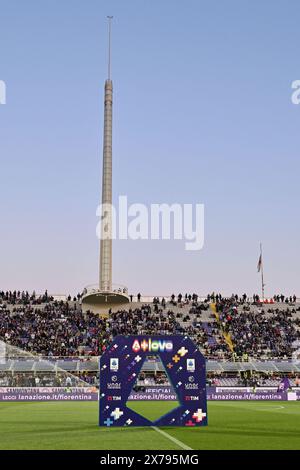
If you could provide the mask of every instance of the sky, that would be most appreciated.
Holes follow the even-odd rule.
[[[113,247],[113,282],[128,286],[130,292],[148,295],[169,295],[173,293],[197,292],[200,296],[215,290],[227,295],[233,292],[253,294],[260,291],[260,276],[257,272],[260,241],[264,250],[264,269],[267,297],[280,292],[300,295],[299,207],[300,185],[299,141],[300,107],[291,102],[292,82],[300,79],[298,48],[300,41],[299,0],[190,0],[186,1],[98,0],[0,0],[0,79],[6,83],[6,104],[0,106],[0,289],[47,290],[54,294],[76,293],[98,280],[99,242],[96,236],[96,211],[101,192],[103,108],[103,90],[107,72],[107,15],[113,15],[112,38],[112,76],[114,87],[113,152],[113,186],[115,202],[119,195],[127,195],[129,203],[201,203],[205,205],[205,242],[201,251],[185,251],[183,240],[116,240]]]

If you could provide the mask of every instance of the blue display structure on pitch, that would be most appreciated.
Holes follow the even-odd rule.
[[[206,372],[205,359],[189,336],[175,335],[177,336],[117,336],[110,345],[100,359],[99,425],[107,427],[160,426],[176,426],[195,427],[207,425]],[[179,405],[166,414],[154,421],[147,419],[127,406],[128,399],[144,363],[148,356],[158,356],[162,363],[177,396]]]

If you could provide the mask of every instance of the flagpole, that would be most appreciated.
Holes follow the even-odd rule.
[[[264,279],[263,262],[263,256],[262,247],[262,243],[260,243],[260,248],[261,264],[261,278],[262,294],[262,301],[264,302],[265,293],[264,290],[265,285],[264,283]]]

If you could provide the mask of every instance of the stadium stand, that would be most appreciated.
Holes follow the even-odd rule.
[[[126,310],[112,311],[107,319],[89,312],[83,313],[80,303],[80,295],[66,300],[56,300],[46,292],[42,295],[16,292],[0,292],[0,340],[16,351],[0,363],[0,384],[29,383],[33,386],[52,383],[65,385],[97,383],[98,359],[112,338],[119,334],[187,334],[193,339],[207,359],[208,381],[223,386],[251,385],[277,386],[281,374],[287,374],[294,385],[298,386],[300,367],[300,304],[295,296],[277,295],[267,303],[261,303],[259,297],[255,295],[250,298],[245,294],[240,297],[236,295],[224,299],[221,294],[211,294],[202,299],[194,294],[179,295],[162,298],[154,297],[151,302],[143,303],[142,296],[137,296],[138,302],[132,302]],[[162,372],[154,361],[149,365],[145,365],[146,371],[152,374]]]

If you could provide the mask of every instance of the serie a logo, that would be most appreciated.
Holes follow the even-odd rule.
[[[147,352],[169,352],[173,350],[173,345],[172,341],[160,340],[154,340],[154,341],[150,339],[149,340],[143,339],[140,343],[138,340],[134,340],[132,347],[132,350],[137,353],[140,351]]]

